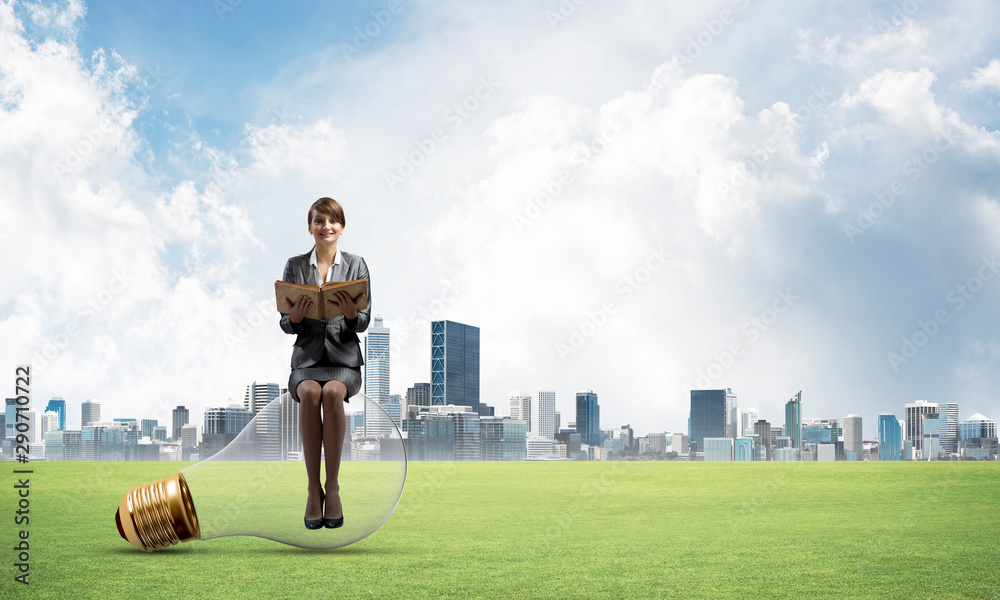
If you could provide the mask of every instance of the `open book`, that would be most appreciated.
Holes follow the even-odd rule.
[[[275,283],[275,288],[277,308],[280,313],[289,314],[293,305],[301,295],[308,295],[313,302],[305,317],[322,321],[343,314],[342,310],[333,302],[334,294],[338,291],[344,290],[352,299],[356,299],[360,295],[367,292],[367,279],[362,279],[350,281],[327,282],[321,286],[290,283],[278,279]],[[359,310],[367,308],[369,298],[365,297],[358,307]]]

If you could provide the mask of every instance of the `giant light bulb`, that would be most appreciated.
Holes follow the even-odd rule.
[[[263,408],[232,442],[214,456],[163,479],[133,488],[123,498],[114,517],[121,536],[138,548],[148,552],[182,542],[236,535],[256,536],[304,548],[329,549],[345,546],[371,534],[387,520],[399,502],[405,482],[406,460],[402,437],[391,417],[377,403],[361,393],[350,399],[364,401],[367,436],[351,443],[350,433],[346,434],[338,480],[345,524],[335,529],[307,530],[302,523],[308,489],[304,461],[277,460],[298,441],[298,404],[286,393]],[[326,472],[321,460],[320,475]]]

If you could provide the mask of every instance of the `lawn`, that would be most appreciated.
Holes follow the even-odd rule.
[[[14,463],[7,463],[8,480],[0,497],[11,526],[4,526],[2,598],[88,598],[111,599],[228,598],[878,598],[1000,598],[1000,463],[686,463],[678,462],[504,463],[410,462],[403,497],[391,518],[371,536],[337,550],[307,550],[246,535],[191,542],[144,554],[119,537],[113,515],[122,496],[130,487],[172,474],[189,463],[36,462],[30,477],[30,585],[15,584],[16,507]],[[286,492],[303,499],[291,507],[288,521],[300,524],[305,494],[295,490]]]

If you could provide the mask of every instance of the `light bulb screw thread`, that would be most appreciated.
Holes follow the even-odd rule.
[[[122,499],[115,516],[116,524],[121,537],[139,549],[149,552],[175,544],[200,538],[200,527],[191,494],[183,475],[179,472],[166,478],[132,488]]]

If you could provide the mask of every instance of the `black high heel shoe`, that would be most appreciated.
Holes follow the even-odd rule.
[[[343,514],[341,517],[335,518],[323,518],[323,527],[331,529],[342,527],[344,522]],[[325,511],[325,505],[324,508]]]
[[[318,519],[309,519],[304,517],[304,523],[306,528],[310,530],[316,530],[324,527],[326,519],[322,517]],[[323,510],[323,506],[322,506],[325,501],[325,495],[323,491],[321,491],[321,511]]]

